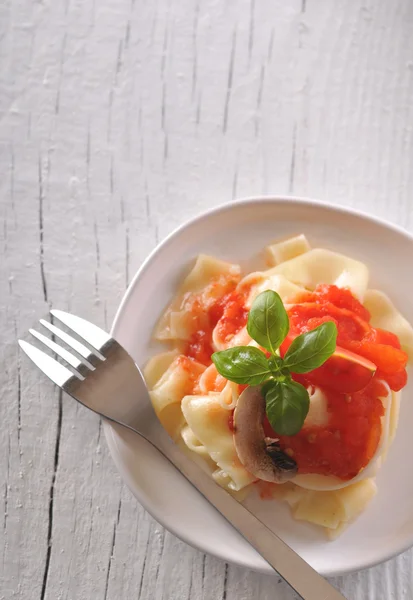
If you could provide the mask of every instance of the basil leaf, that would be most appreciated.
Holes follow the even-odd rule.
[[[264,382],[272,375],[265,354],[257,348],[250,346],[238,346],[223,351],[215,352],[211,357],[218,371],[222,376],[231,381],[242,384],[258,385]]]
[[[253,303],[249,313],[247,325],[247,330],[250,336],[261,346],[274,354],[287,335],[289,330],[289,319],[280,296],[274,291],[268,290],[258,295]]]
[[[266,404],[266,414],[272,428],[277,434],[291,436],[299,432],[303,425],[309,409],[310,402],[308,392],[305,387],[292,380],[287,382],[274,381],[272,385],[267,384],[265,396]]]
[[[284,357],[284,366],[294,373],[305,373],[313,370],[321,366],[334,352],[336,347],[337,328],[334,322],[327,322],[322,324],[313,330],[302,334],[294,339]]]

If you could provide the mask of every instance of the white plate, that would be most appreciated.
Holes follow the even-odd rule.
[[[208,253],[229,261],[239,262],[248,270],[262,266],[259,256],[264,246],[271,241],[304,232],[313,247],[324,247],[347,254],[366,263],[371,273],[370,285],[386,292],[409,321],[413,322],[413,281],[411,263],[413,255],[413,238],[402,230],[373,218],[348,210],[312,201],[288,198],[256,198],[229,204],[204,214],[175,231],[150,256],[134,278],[116,315],[112,333],[126,348],[141,368],[158,347],[151,342],[151,333],[158,318],[174,294],[179,283],[199,253]],[[336,541],[329,543],[320,529],[293,520],[285,504],[252,498],[246,501],[256,515],[261,519],[317,570],[324,575],[341,574],[370,566],[387,559],[413,545],[413,482],[411,463],[413,452],[413,403],[411,399],[413,384],[409,383],[403,394],[400,423],[395,441],[377,479],[379,492],[364,514]],[[137,436],[106,424],[105,431],[111,454],[123,478],[142,505],[164,526],[180,538],[199,549],[228,561],[265,573],[273,572],[268,565],[186,481],[159,455]]]

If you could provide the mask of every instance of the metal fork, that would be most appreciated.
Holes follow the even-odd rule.
[[[26,341],[19,340],[20,346],[33,362],[55,383],[76,400],[103,417],[135,432],[153,446],[183,474],[186,478],[262,556],[287,583],[296,591],[303,600],[343,600],[344,597],[264,524],[246,508],[220,487],[174,444],[160,424],[153,409],[143,377],[133,360],[123,347],[106,332],[86,320],[59,310],[52,310],[51,314],[84,340],[92,350],[64,331],[43,319],[39,322],[53,333],[54,339],[59,338],[79,355],[81,359],[54,341],[32,329],[28,330],[32,335],[58,355],[72,368],[74,372],[41,350]]]

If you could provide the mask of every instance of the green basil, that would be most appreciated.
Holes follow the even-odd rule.
[[[282,374],[283,365],[283,361],[279,356],[275,355],[272,355],[268,360],[268,364],[273,376],[278,376]]]
[[[284,367],[295,373],[305,373],[313,370],[321,366],[334,352],[336,347],[337,328],[334,322],[326,322],[311,331],[302,334],[294,339],[284,357]]]
[[[303,425],[309,409],[309,396],[306,388],[292,379],[291,373],[305,373],[319,367],[332,355],[336,348],[337,328],[333,322],[324,323],[312,331],[300,335],[293,340],[283,359],[275,353],[289,332],[289,319],[280,297],[276,292],[268,290],[258,295],[253,303],[248,317],[247,328],[249,335],[261,346],[270,352],[271,356],[267,358],[263,351],[253,346],[241,346],[214,353],[212,359],[219,373],[225,378],[238,384],[259,385],[263,384],[261,390],[266,402],[266,413],[273,430],[280,435],[294,435],[299,432]]]
[[[292,436],[299,432],[308,413],[310,401],[308,392],[304,386],[292,380],[287,382],[275,381],[271,385],[267,384],[265,389],[266,411],[267,417],[273,430],[278,434]]]
[[[271,373],[267,359],[263,352],[256,347],[248,346],[239,346],[216,352],[211,357],[219,373],[228,380],[241,384],[258,385],[269,379]]]
[[[254,301],[248,316],[247,329],[250,336],[261,346],[274,354],[287,335],[289,330],[289,321],[287,313],[280,297],[275,291],[267,290],[258,295]]]

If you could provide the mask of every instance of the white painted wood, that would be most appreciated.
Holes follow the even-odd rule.
[[[364,209],[413,229],[413,5],[410,0],[291,0],[220,2],[216,0],[146,0],[4,0],[0,5],[0,330],[1,341],[0,404],[0,500],[1,534],[0,598],[83,600],[89,599],[192,600],[292,600],[293,594],[278,580],[246,572],[195,551],[159,527],[136,502],[120,480],[107,451],[97,419],[58,394],[18,353],[15,340],[52,306],[70,310],[108,328],[127,283],[148,252],[177,225],[203,209],[239,196],[274,192],[313,196]],[[380,567],[334,581],[350,599],[413,599],[412,551]]]

